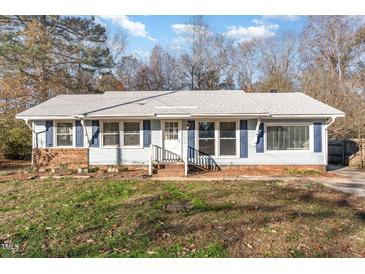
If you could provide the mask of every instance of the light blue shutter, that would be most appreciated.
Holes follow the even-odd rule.
[[[84,139],[83,128],[80,120],[77,120],[75,124],[76,128],[76,147],[83,147],[84,145]]]
[[[194,153],[195,143],[195,121],[193,120],[189,120],[188,123],[189,123],[188,134],[188,157],[191,158],[195,157]]]
[[[240,120],[240,158],[248,158],[248,137],[247,124],[247,120]]]
[[[314,125],[314,152],[322,152],[322,124],[319,122],[315,122]]]
[[[143,146],[145,147],[149,147],[151,143],[151,121],[149,120],[143,120]]]
[[[94,147],[99,147],[99,136],[100,130],[99,125],[99,121],[95,120],[93,120],[92,123],[92,135],[91,146]]]
[[[53,147],[53,121],[46,121],[46,147]]]
[[[259,132],[257,137],[258,141],[257,139],[256,149],[256,153],[264,153],[264,123],[261,123],[259,127]]]

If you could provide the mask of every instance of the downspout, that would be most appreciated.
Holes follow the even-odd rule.
[[[327,167],[328,164],[328,130],[329,126],[330,126],[335,122],[336,118],[337,117],[332,116],[329,121],[325,125],[325,143],[326,141],[325,148],[325,163]]]
[[[259,118],[258,117],[255,131],[255,137],[253,142],[253,146],[256,147],[257,141],[258,141],[259,129],[261,123],[261,119]]]

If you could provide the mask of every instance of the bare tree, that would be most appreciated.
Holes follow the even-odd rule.
[[[257,46],[260,41],[256,39],[253,40],[241,42],[230,51],[230,58],[232,61],[232,70],[237,80],[239,88],[247,92],[251,92],[255,91],[255,75],[257,75],[258,67],[258,62],[257,58],[258,52]]]
[[[215,34],[211,31],[208,25],[201,16],[193,18],[192,22],[189,25],[191,30],[187,35],[186,39],[191,42],[191,47],[180,56],[179,61],[184,81],[186,83],[186,87],[192,90],[199,89],[215,89],[219,88],[219,83],[228,64],[228,42],[223,35]]]
[[[300,88],[306,93],[332,106],[340,109],[346,113],[346,118],[338,120],[330,130],[330,136],[334,136],[344,138],[363,136],[364,132],[364,87],[362,65],[364,56],[364,41],[362,38],[360,21],[356,17],[350,16],[310,16],[308,20],[301,36],[301,41],[300,52],[302,63],[300,77]]]
[[[148,66],[149,72],[149,77],[151,85],[152,90],[177,90],[182,88],[181,76],[179,78],[179,70],[177,62],[174,56],[173,56],[168,52],[164,50],[161,46],[157,45],[152,50]]]
[[[261,41],[257,44],[258,50],[258,55],[259,80],[257,90],[263,92],[267,92],[273,89],[283,92],[290,92],[295,90],[294,84],[296,75],[297,56],[296,53],[296,39],[294,35],[289,33],[286,33],[281,35],[260,40]]]

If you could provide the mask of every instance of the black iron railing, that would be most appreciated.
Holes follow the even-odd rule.
[[[222,169],[219,166],[212,157],[212,156],[205,153],[189,146],[188,147],[188,155],[187,159],[188,163],[189,164],[193,165],[203,170],[210,171],[218,171]]]

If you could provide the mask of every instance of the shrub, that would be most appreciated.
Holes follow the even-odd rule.
[[[31,131],[24,126],[20,126],[9,129],[4,137],[3,144],[3,150],[4,156],[8,159],[13,159],[19,160],[17,159],[29,160],[31,157],[31,150],[32,146],[31,135]]]

